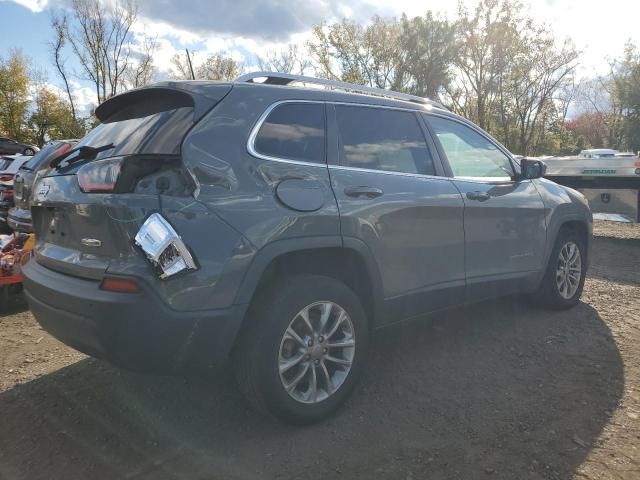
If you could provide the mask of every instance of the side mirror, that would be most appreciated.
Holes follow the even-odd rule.
[[[521,174],[521,178],[526,179],[534,179],[543,177],[546,173],[547,167],[545,163],[539,160],[535,160],[524,158],[520,159]]]

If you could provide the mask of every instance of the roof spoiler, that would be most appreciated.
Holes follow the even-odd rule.
[[[96,116],[102,123],[107,123],[135,118],[184,107],[194,107],[194,118],[199,118],[219,102],[231,89],[231,84],[204,82],[162,82],[162,83],[125,92],[110,98],[98,106],[95,111]]]

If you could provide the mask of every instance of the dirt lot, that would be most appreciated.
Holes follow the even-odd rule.
[[[550,312],[525,306],[513,299],[487,303],[379,333],[368,371],[351,399],[336,416],[314,427],[294,428],[251,412],[222,378],[211,382],[141,376],[121,371],[72,351],[45,334],[21,305],[0,319],[0,479],[170,479],[354,478],[413,479],[640,479],[640,226],[608,228],[600,223],[594,247],[593,268],[580,306],[568,312]]]

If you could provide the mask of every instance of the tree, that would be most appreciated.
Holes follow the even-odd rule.
[[[51,19],[51,23],[55,33],[54,39],[50,44],[50,46],[56,68],[63,81],[74,121],[77,121],[75,105],[68,78],[68,75],[66,67],[66,62],[63,56],[63,50],[65,46],[68,27],[67,26],[67,18],[53,15]]]
[[[194,71],[196,79],[203,80],[223,80],[228,81],[233,80],[239,76],[242,70],[242,66],[232,58],[226,56],[222,53],[218,53],[206,56],[204,61],[194,66]],[[177,80],[190,80],[192,77],[186,53],[177,53],[171,58],[172,67],[170,75]],[[195,57],[191,60],[195,63]]]
[[[615,104],[617,104],[622,117],[622,131],[619,133],[623,140],[619,147],[637,152],[640,148],[640,53],[634,44],[628,43],[625,49],[625,54],[622,60],[618,63],[618,67],[614,72],[611,81],[614,84],[612,90]]]
[[[402,90],[408,85],[406,73],[402,64],[403,60],[400,23],[394,20],[385,20],[375,15],[370,24],[365,27],[346,19],[330,25],[324,24],[316,25],[313,30],[314,39],[310,40],[307,45],[316,67],[316,73],[322,77],[380,88],[392,88],[396,90]]]
[[[241,67],[240,64],[230,57],[226,57],[221,54],[216,54],[212,55],[208,55],[203,63],[196,68],[196,78],[208,80],[233,80],[239,76],[241,71]]]
[[[480,0],[473,12],[469,12],[461,3],[459,7],[457,26],[459,37],[459,53],[456,58],[456,81],[449,93],[453,108],[459,113],[472,119],[483,129],[490,129],[492,117],[497,110],[496,105],[499,93],[499,80],[512,58],[510,48],[516,41],[518,26],[517,14],[522,6],[514,0]]]
[[[586,145],[592,148],[603,148],[608,146],[609,133],[604,114],[599,112],[584,112],[565,123],[566,128],[577,138],[582,137]]]
[[[261,71],[269,71],[292,74],[304,75],[306,71],[311,67],[311,62],[296,44],[290,44],[285,48],[278,51],[270,51],[263,57],[258,57],[258,65]]]
[[[130,68],[126,70],[123,76],[122,87],[126,90],[132,88],[137,88],[151,83],[155,69],[153,63],[153,55],[157,48],[157,39],[145,36],[139,49],[133,52],[132,56],[135,60]]]
[[[455,78],[448,90],[450,103],[457,112],[472,119],[481,127],[497,136],[512,152],[523,154],[541,153],[539,146],[544,150],[565,143],[558,138],[552,142],[544,137],[548,135],[563,135],[562,126],[568,107],[555,99],[565,85],[573,83],[572,76],[577,63],[578,54],[569,41],[559,43],[546,26],[535,23],[518,0],[481,0],[471,14],[461,5],[458,19],[459,49],[455,59]]]
[[[638,151],[640,147],[640,53],[634,43],[628,43],[625,47],[624,56],[611,60],[609,74],[584,81],[579,93],[577,105],[583,113],[600,115],[608,133],[606,144],[611,148]]]
[[[32,141],[41,147],[48,139],[78,138],[83,136],[85,132],[81,125],[79,125],[72,112],[69,102],[61,98],[57,93],[47,86],[42,86],[37,90],[35,101],[35,108],[30,117],[29,121],[32,131]]]
[[[531,26],[528,30],[518,30],[519,48],[515,51],[507,71],[510,73],[505,81],[500,81],[500,87],[506,87],[507,95],[500,95],[501,103],[507,102],[507,105],[502,107],[501,112],[510,109],[513,113],[510,117],[515,119],[517,138],[507,137],[506,142],[508,147],[517,152],[525,155],[535,150],[535,140],[545,133],[545,127],[558,116],[557,106],[554,102],[554,96],[561,86],[571,81],[571,76],[575,70],[578,53],[568,41],[557,47],[555,37],[543,26],[535,27]]]
[[[101,0],[72,0],[70,17],[65,13],[53,17],[52,22],[56,36],[55,46],[61,39],[68,42],[81,67],[81,76],[92,83],[99,103],[132,86],[139,86],[150,80],[152,71],[152,55],[156,43],[147,39],[143,40],[142,53],[136,57],[131,29],[137,18],[137,4],[132,0],[125,0],[106,3]],[[58,48],[54,48],[54,59],[58,58],[64,43]],[[62,77],[67,77],[57,68]]]
[[[27,59],[20,50],[15,49],[10,51],[7,59],[0,57],[0,129],[5,135],[20,141],[26,137],[25,122],[28,109],[30,103],[29,94],[30,73]]]
[[[170,77],[176,80],[191,80],[192,76],[191,71],[186,53],[175,53],[170,60],[171,64]]]
[[[455,25],[450,24],[447,20],[435,17],[432,12],[428,12],[422,17],[409,18],[404,14],[401,19],[401,30],[400,41],[404,56],[402,63],[402,68],[411,78],[407,89],[415,95],[433,98],[438,98],[443,87],[450,83],[451,67],[458,53],[458,45]]]

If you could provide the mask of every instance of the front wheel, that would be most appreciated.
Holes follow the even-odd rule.
[[[368,328],[363,308],[357,295],[341,282],[331,278],[317,275],[299,275],[290,278],[271,289],[252,305],[249,319],[251,323],[241,337],[241,343],[234,356],[237,365],[236,374],[241,389],[251,403],[264,408],[285,421],[299,424],[310,423],[324,418],[340,406],[352,391],[364,365],[368,343]]]
[[[550,308],[557,309],[568,309],[578,303],[583,289],[586,276],[586,247],[584,237],[572,229],[562,229],[557,236],[542,282],[534,297],[536,302]]]

